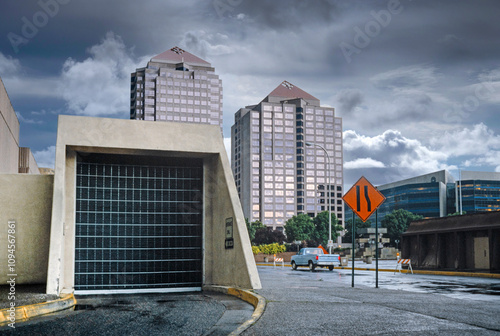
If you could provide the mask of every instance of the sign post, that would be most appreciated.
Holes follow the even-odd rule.
[[[354,266],[355,262],[355,234],[356,230],[355,219],[355,215],[353,211],[352,222],[352,287],[354,287],[354,280],[355,272],[354,274],[355,268]]]
[[[375,230],[376,240],[376,288],[378,288],[378,263],[379,245],[378,226],[378,210],[376,210],[375,215],[375,222],[376,228],[375,226],[376,232]]]
[[[378,191],[363,175],[342,198],[347,205],[353,210],[352,233],[352,244],[353,248],[352,257],[352,287],[354,287],[355,236],[355,220],[354,213],[364,222],[370,217],[385,200],[385,196]],[[378,255],[376,256],[377,276],[377,289],[378,287]],[[378,254],[378,234],[377,237],[377,249],[376,253]],[[378,223],[376,223],[376,224],[378,228]]]

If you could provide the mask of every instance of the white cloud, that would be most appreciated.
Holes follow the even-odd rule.
[[[355,160],[347,162],[344,163],[344,169],[352,169],[371,168],[383,168],[385,167],[384,163],[370,158],[360,158]]]
[[[54,168],[55,166],[55,153],[56,147],[54,146],[50,146],[43,150],[33,152],[33,154],[38,165],[38,167],[43,168]]]
[[[21,75],[14,75],[14,76],[5,78],[4,81],[11,98],[16,97],[56,98],[60,98],[60,94],[55,89],[60,83],[60,79],[57,77],[46,77],[40,78]]]
[[[391,89],[395,91],[398,91],[423,87],[429,87],[435,85],[437,81],[436,69],[434,67],[422,65],[413,65],[411,66],[402,67],[382,73],[373,76],[370,80],[376,87],[386,89]]]
[[[481,73],[477,77],[478,82],[467,86],[458,91],[462,94],[463,101],[462,107],[470,112],[477,110],[482,103],[500,104],[500,69],[495,69],[490,71]]]
[[[10,56],[6,56],[2,53],[0,51],[0,74],[2,77],[7,76],[14,74],[15,74],[21,69],[21,65],[19,61],[20,60],[15,59]]]
[[[180,47],[185,49],[191,53],[207,60],[213,57],[235,53],[235,49],[227,44],[229,39],[228,36],[220,33],[210,34],[202,30],[196,31],[187,31],[180,43]]]
[[[455,157],[464,159],[463,165],[469,167],[479,166],[482,167],[489,166],[497,171],[500,170],[500,135],[497,135],[483,123],[474,125],[472,128],[466,128],[450,132],[445,132],[442,136],[431,139],[430,143],[439,150],[444,151],[451,157]]]
[[[59,92],[66,101],[70,112],[76,114],[94,116],[104,116],[121,115],[125,117],[129,115],[129,96],[123,93],[129,91],[130,81],[130,73],[140,66],[144,66],[150,57],[137,61],[131,57],[131,51],[127,50],[121,38],[110,31],[100,43],[89,48],[90,57],[80,62],[70,58],[64,63],[59,87]]]
[[[446,162],[448,156],[446,153],[428,148],[418,140],[406,138],[399,131],[391,130],[387,130],[382,134],[371,137],[359,134],[352,130],[344,131],[344,153],[346,184],[353,183],[360,175],[370,176],[372,183],[377,184],[387,183],[443,169],[450,169]]]
[[[370,176],[373,184],[383,184],[444,169],[455,170],[459,166],[466,167],[471,170],[483,170],[500,171],[500,136],[496,134],[481,122],[469,128],[445,132],[439,136],[429,139],[429,144],[425,144],[418,140],[403,136],[401,132],[393,130],[388,130],[379,135],[373,136],[362,135],[354,131],[350,130],[344,132],[344,153],[346,184],[353,183],[360,175]]]
[[[21,123],[36,124],[41,124],[44,122],[40,120],[31,119],[29,118],[25,118],[20,112],[16,112],[18,119]]]
[[[478,156],[491,155],[491,152],[500,151],[500,136],[497,135],[484,124],[480,123],[475,125],[471,128],[466,128],[452,132],[445,132],[442,136],[431,139],[431,144],[435,147],[447,152],[449,155],[457,157],[460,156]]]
[[[48,98],[46,97],[58,97],[57,91],[53,89],[58,85],[59,78],[55,77],[32,77],[28,76],[20,61],[10,56],[5,56],[0,51],[0,74],[10,98],[32,96]]]

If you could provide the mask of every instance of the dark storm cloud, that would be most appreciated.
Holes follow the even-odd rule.
[[[347,89],[340,91],[337,95],[338,111],[342,113],[348,113],[352,112],[354,108],[360,105],[363,101],[363,96],[360,90],[356,89]]]
[[[0,43],[0,51],[5,54],[14,56],[18,58],[35,61],[39,59],[50,58],[52,62],[46,71],[56,71],[58,66],[69,57],[77,58],[86,56],[86,49],[98,42],[108,31],[112,31],[123,38],[128,47],[135,48],[138,56],[151,53],[160,53],[171,47],[182,38],[182,34],[191,27],[193,21],[199,20],[203,17],[196,0],[180,1],[170,1],[150,0],[141,2],[112,0],[108,1],[91,0],[87,1],[76,0],[60,1],[67,4],[58,4],[57,0],[42,0],[38,1],[9,1],[3,5],[9,15],[2,15],[0,22],[0,30],[5,34]],[[24,43],[16,45],[8,37],[8,33],[12,33],[24,39]],[[177,13],[183,13],[191,18],[189,22]],[[44,14],[48,18],[46,22],[40,21]],[[50,3],[49,7],[39,5]],[[42,24],[37,26],[37,22]]]
[[[491,66],[497,60],[496,56],[500,51],[500,45],[496,42],[500,32],[500,27],[496,13],[500,12],[500,3],[496,1],[471,2],[463,1],[435,1],[433,2],[400,0],[402,10],[397,14],[391,15],[385,24],[381,24],[374,17],[387,9],[388,1],[370,2],[370,8],[358,8],[350,7],[343,17],[343,25],[336,31],[332,31],[331,38],[338,52],[340,43],[344,42],[356,47],[356,39],[367,43],[357,45],[359,52],[352,54],[352,63],[344,62],[345,70],[356,72],[386,70],[390,67],[400,67],[410,64],[435,64],[441,67],[454,69],[458,67],[462,69],[476,66],[481,62],[485,65]],[[376,27],[378,22],[379,31],[367,33],[368,27]],[[362,34],[355,33],[357,28]],[[365,34],[364,39],[358,36]]]
[[[427,167],[438,168],[449,163],[430,149],[428,139],[446,130],[452,134],[483,121],[489,131],[480,135],[494,140],[500,132],[498,116],[500,77],[484,75],[499,73],[500,1],[399,1],[401,10],[381,25],[380,18],[396,0],[353,1],[257,0],[148,0],[139,2],[130,0],[89,1],[77,0],[11,0],[3,2],[0,17],[0,71],[16,109],[24,118],[22,129],[29,131],[27,146],[31,146],[43,156],[49,158],[54,141],[38,141],[33,134],[38,133],[29,120],[43,117],[35,113],[43,110],[64,113],[87,113],[113,110],[116,116],[128,112],[128,77],[135,67],[146,63],[145,59],[177,45],[211,62],[222,79],[224,88],[224,130],[228,137],[234,114],[239,107],[258,102],[282,81],[287,80],[319,98],[322,104],[335,107],[346,130],[355,130],[357,136],[346,140],[346,176],[363,168],[374,174],[400,176],[423,172]],[[62,1],[58,10],[16,53],[7,37],[10,32],[21,34],[24,21],[31,21],[42,9],[40,2]],[[369,35],[366,45],[359,47],[349,63],[339,46],[343,43],[354,45],[359,31],[366,35],[366,27],[379,23],[379,30]],[[84,75],[91,76],[103,89],[96,95]],[[493,165],[498,155],[492,153],[489,160],[480,159],[467,161]],[[387,144],[378,149],[366,147],[374,140]],[[57,83],[66,88],[63,98],[57,92]],[[355,141],[365,141],[367,146],[349,147]],[[403,156],[405,151],[419,158],[412,161]],[[50,133],[55,140],[55,113]],[[120,104],[109,104],[109,97]],[[426,159],[435,155],[433,162]]]
[[[310,1],[304,0],[280,0],[274,1],[260,0],[256,1],[246,0],[242,0],[240,5],[235,6],[235,13],[241,13],[248,16],[258,25],[263,29],[288,30],[296,30],[305,25],[329,24],[336,20],[340,11],[336,1],[316,0],[312,6]]]

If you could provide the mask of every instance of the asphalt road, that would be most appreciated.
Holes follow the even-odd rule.
[[[256,324],[243,333],[243,335],[397,335],[405,334],[418,335],[500,335],[500,297],[496,295],[489,295],[489,299],[472,299],[466,295],[457,298],[422,290],[411,290],[412,285],[402,282],[399,288],[392,283],[392,288],[381,287],[376,289],[373,284],[375,275],[374,271],[355,271],[355,288],[351,287],[350,270],[320,270],[313,272],[306,270],[293,271],[289,268],[258,267],[263,287],[255,292],[266,298],[268,302],[265,312]],[[411,276],[415,280],[422,276],[379,272],[381,279],[393,278],[407,281]],[[450,283],[456,281],[455,277],[447,278]],[[429,279],[420,278],[425,285]],[[468,278],[471,284],[478,279]],[[489,280],[496,284],[499,280]],[[414,281],[415,289],[419,281]]]
[[[1,335],[96,335],[188,335],[202,335],[210,330],[221,318],[227,308],[216,298],[203,294],[196,293],[192,294],[153,294],[131,295],[118,295],[102,297],[90,297],[79,299],[78,310],[41,318],[18,324],[14,330],[7,327],[0,330]]]
[[[444,295],[455,298],[460,298],[469,300],[495,301],[500,302],[500,279],[459,276],[425,275],[407,273],[404,269],[403,273],[385,272],[379,272],[378,286],[385,289],[402,290],[421,293],[431,293]],[[355,286],[361,286],[376,287],[375,271],[361,271],[355,270]],[[345,283],[352,284],[352,270],[337,270],[338,277],[325,278],[326,281],[338,281],[339,277]],[[321,275],[326,275],[322,272]]]
[[[258,267],[263,289],[255,291],[266,298],[267,308],[262,316],[244,335],[397,335],[405,334],[418,335],[500,335],[500,280],[477,278],[379,272],[379,288],[375,288],[375,272],[355,270],[355,288],[351,287],[351,270],[336,269],[332,272],[322,268],[312,273],[305,267],[294,272],[290,267],[266,267]],[[116,295],[96,297],[80,297],[78,310],[41,318],[18,324],[16,330],[0,329],[0,334],[17,335],[226,335],[250,317],[254,308],[235,297],[214,293],[177,294]]]

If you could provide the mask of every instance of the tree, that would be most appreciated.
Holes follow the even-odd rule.
[[[282,244],[285,240],[286,238],[283,233],[277,230],[272,230],[272,228],[263,226],[265,227],[259,228],[257,229],[255,233],[255,237],[253,241],[252,241],[255,245],[268,244],[277,243]]]
[[[284,227],[285,228],[286,236],[288,242],[292,242],[298,240],[302,241],[312,239],[315,227],[312,219],[308,215],[304,214],[298,214],[300,215],[294,216],[287,221]]]
[[[350,219],[346,221],[345,225],[346,233],[344,237],[343,238],[343,242],[351,242],[352,244],[352,219]],[[364,228],[368,228],[371,227],[371,222],[372,221],[368,220],[364,223],[360,218],[356,216],[355,221],[355,226],[356,230]]]
[[[263,222],[258,221],[258,220],[251,223],[249,223],[248,218],[245,218],[247,229],[249,236],[251,242],[253,242],[255,238],[255,234],[258,229],[266,227],[261,223]]]
[[[385,216],[381,223],[382,227],[387,228],[388,233],[387,234],[391,240],[391,244],[394,246],[397,245],[393,242],[396,240],[400,240],[401,234],[405,232],[412,221],[423,219],[423,216],[417,215],[403,209],[399,209],[393,211]]]
[[[313,240],[315,240],[318,246],[320,244],[325,247],[327,246],[329,238],[329,231],[328,227],[329,223],[329,211],[323,211],[316,216],[313,220],[315,231],[314,229],[313,236]],[[338,225],[338,221],[334,213],[332,213],[331,223],[332,225],[332,240],[336,240],[338,235],[337,231],[343,230],[342,226]]]

